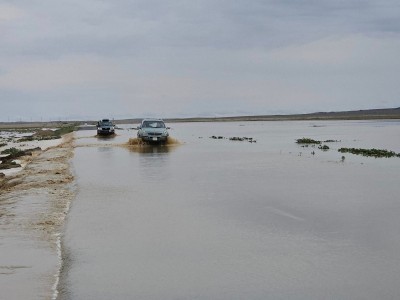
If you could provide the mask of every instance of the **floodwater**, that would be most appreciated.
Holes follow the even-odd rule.
[[[64,266],[59,286],[61,299],[164,299],[217,299],[400,299],[400,158],[371,158],[339,153],[337,149],[343,147],[379,148],[400,152],[400,121],[303,122],[255,122],[170,124],[172,134],[182,145],[167,147],[129,148],[118,146],[136,135],[135,130],[120,130],[117,137],[106,139],[95,138],[90,131],[79,132],[73,162],[78,190],[69,215],[63,241]],[[303,148],[294,141],[303,137],[324,140],[333,139],[341,142],[329,143],[330,150],[325,152],[315,148]],[[212,135],[228,137],[253,137],[257,143],[209,139]]]

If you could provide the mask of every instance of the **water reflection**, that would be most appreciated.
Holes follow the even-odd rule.
[[[168,153],[171,151],[173,151],[174,147],[167,146],[163,145],[141,145],[139,146],[132,146],[128,148],[130,150],[128,151],[144,154],[155,154]]]
[[[107,147],[102,146],[97,148],[98,150],[98,152],[104,152],[102,153],[107,152],[112,152],[112,147],[107,146]]]
[[[155,181],[162,183],[164,179],[170,175],[169,168],[170,151],[172,151],[173,147],[166,146],[160,145],[145,145],[136,147],[131,147],[128,149],[132,152],[138,153],[140,154],[139,161],[139,168],[140,176],[146,181],[154,182]]]
[[[110,140],[114,139],[117,135],[116,134],[112,134],[110,135],[97,135],[93,136],[95,137],[99,140]]]

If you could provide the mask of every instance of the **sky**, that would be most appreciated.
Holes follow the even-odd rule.
[[[197,1],[171,0],[24,0],[12,1],[0,0],[0,121],[95,120],[100,118],[185,117],[284,114],[400,107],[400,0],[201,0]]]

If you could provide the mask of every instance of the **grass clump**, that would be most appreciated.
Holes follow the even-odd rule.
[[[14,161],[5,161],[7,162],[2,162],[0,165],[0,170],[4,170],[9,169],[21,167],[22,166]]]
[[[71,126],[65,126],[58,129],[54,131],[54,135],[61,136],[65,134],[67,134],[77,130],[77,127],[73,125],[69,125]]]
[[[71,125],[69,126],[65,126],[53,131],[54,130],[40,130],[42,129],[37,130],[34,134],[30,136],[24,137],[18,140],[20,142],[33,141],[37,141],[50,140],[59,139],[65,134],[70,133],[76,130],[76,126]]]
[[[350,148],[341,148],[337,150],[342,153],[349,153],[357,155],[362,155],[362,156],[379,158],[383,157],[387,158],[394,157],[400,157],[400,153],[395,153],[394,151],[390,151],[385,149],[374,149]]]
[[[303,138],[305,137],[298,139],[297,138],[296,143],[301,144],[321,144],[321,141],[310,139],[312,138]]]
[[[318,148],[321,150],[326,151],[330,149],[329,146],[325,145],[320,145]]]
[[[325,140],[324,143],[330,143],[339,142],[341,141],[330,139],[329,140]]]
[[[14,147],[7,149],[1,152],[1,154],[8,154],[8,159],[14,159],[19,157],[25,155],[25,151],[23,150],[18,149]]]

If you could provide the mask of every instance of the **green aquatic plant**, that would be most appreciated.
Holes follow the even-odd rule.
[[[384,157],[388,158],[393,157],[400,157],[400,153],[398,153],[384,149],[374,149],[350,148],[341,148],[337,150],[342,153],[349,153],[357,155],[360,155],[368,157],[373,157],[377,158]]]
[[[330,140],[325,140],[324,143],[328,143],[337,142],[341,142],[338,140],[328,139]]]
[[[318,148],[324,151],[326,151],[330,149],[329,146],[325,145],[320,145]]]
[[[301,144],[321,144],[321,141],[310,139],[312,138],[306,138],[302,137],[304,138],[298,139],[297,138],[296,143]]]

